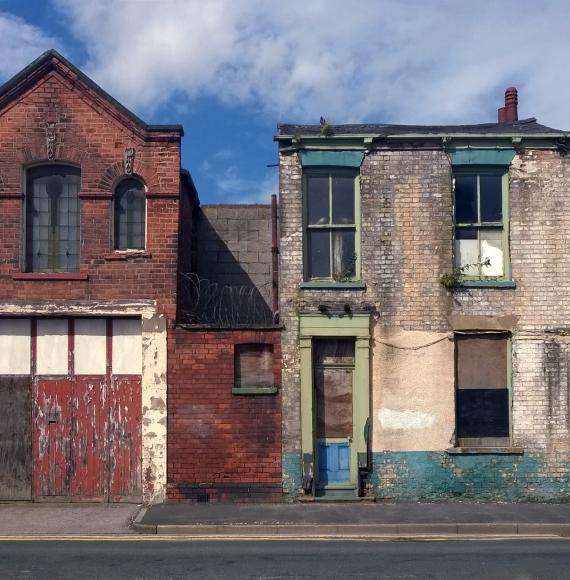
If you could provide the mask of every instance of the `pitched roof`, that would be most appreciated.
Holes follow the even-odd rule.
[[[333,135],[354,135],[395,136],[423,135],[428,136],[455,135],[487,135],[491,136],[512,135],[544,135],[565,134],[566,132],[548,127],[538,123],[534,117],[510,123],[493,123],[466,125],[403,125],[381,124],[361,124],[331,125]],[[322,125],[278,124],[278,135],[283,136],[287,135],[318,136],[322,134]]]
[[[48,70],[61,69],[61,64],[70,70],[77,78],[128,119],[141,127],[144,131],[153,132],[178,132],[183,136],[183,127],[179,124],[158,125],[154,124],[147,124],[137,116],[111,96],[73,64],[52,48],[44,53],[0,87],[0,108],[20,93],[23,87],[27,86],[29,80],[35,81],[39,77],[43,76]]]

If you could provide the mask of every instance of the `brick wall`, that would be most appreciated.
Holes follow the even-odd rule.
[[[275,384],[281,384],[279,330],[256,331],[252,330],[222,331],[177,328],[169,333],[168,464],[168,478],[167,497],[174,501],[262,501],[281,499],[281,394],[271,395],[242,396],[231,394],[234,383],[234,345],[242,343],[265,343],[273,345],[274,353],[273,367]]]
[[[354,308],[370,307],[376,337],[409,331],[433,332],[435,338],[452,330],[449,316],[480,316],[496,321],[505,316],[515,321],[512,328],[513,362],[513,445],[524,447],[527,460],[475,461],[445,459],[445,452],[420,459],[416,449],[411,448],[407,462],[402,458],[406,453],[393,454],[399,468],[390,472],[390,453],[383,447],[377,408],[372,405],[370,414],[377,444],[373,477],[376,495],[387,498],[492,497],[497,481],[513,481],[513,492],[500,495],[501,499],[549,499],[565,497],[570,487],[570,431],[568,342],[570,313],[570,250],[565,235],[570,217],[567,193],[570,186],[570,160],[555,150],[529,150],[516,155],[510,169],[510,252],[515,289],[469,288],[448,292],[439,284],[440,275],[452,269],[453,212],[452,169],[447,155],[441,150],[367,151],[361,169],[362,238],[361,251],[363,290],[309,290],[298,287],[303,278],[302,255],[302,171],[296,152],[280,152],[280,214],[281,218],[280,313],[285,329],[282,336],[283,364],[283,458],[294,462],[298,481],[300,453],[300,358],[298,344],[298,319],[300,312],[316,312],[320,303],[339,308],[346,302]],[[381,375],[384,369],[377,366],[371,377],[372,386],[385,389],[391,378]],[[409,394],[400,403],[403,409],[426,396]],[[426,474],[426,481],[418,485],[409,474]],[[448,446],[453,444],[454,425],[448,424]],[[389,355],[395,365],[401,350],[391,349]],[[417,375],[417,389],[422,389],[425,369]],[[445,376],[440,380],[453,388],[453,375]],[[500,464],[501,473],[482,473]],[[443,471],[439,479],[432,476],[437,466]],[[380,470],[391,475],[382,481]],[[293,491],[288,473],[283,477]],[[392,386],[395,402],[399,390]],[[426,439],[426,451],[434,450]],[[431,467],[423,471],[419,462]],[[420,411],[430,413],[429,405]],[[432,478],[435,486],[425,483]],[[398,348],[407,349],[405,341]]]
[[[180,129],[149,132],[79,78],[66,64],[53,57],[33,79],[24,80],[0,101],[0,230],[4,241],[0,250],[0,299],[41,300],[49,299],[90,300],[157,298],[166,313],[173,318],[175,300],[178,226],[178,202],[180,187]],[[47,163],[46,128],[52,124],[55,135],[54,160],[58,163],[71,163],[81,168],[81,248],[80,273],[88,277],[82,280],[34,281],[16,279],[23,268],[23,206],[25,190],[25,169],[28,165]],[[142,178],[147,188],[147,254],[129,258],[112,251],[112,195],[116,184],[125,173],[123,165],[124,151],[128,145],[136,148],[134,173]]]

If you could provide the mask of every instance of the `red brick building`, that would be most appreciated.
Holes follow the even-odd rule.
[[[166,474],[167,326],[176,316],[177,247],[180,195],[195,199],[190,178],[181,176],[180,157],[181,126],[149,126],[133,115],[57,53],[50,50],[0,88],[0,226],[4,240],[0,248],[0,394],[2,413],[0,436],[11,443],[0,467],[0,497],[4,499],[40,499],[49,498],[159,501],[164,497]]]
[[[194,230],[194,222],[205,224],[190,174],[181,170],[180,145],[183,132],[181,125],[146,125],[57,53],[49,50],[0,89],[0,228],[4,239],[0,247],[0,440],[6,451],[0,458],[0,499],[117,501],[214,500],[229,497],[275,497],[281,495],[280,456],[279,335],[275,326],[270,293],[262,298],[260,277],[271,281],[271,219],[269,205],[254,209],[255,218],[225,232],[229,240],[207,238],[216,228]],[[207,254],[214,267],[218,257],[227,260],[222,269],[234,277],[225,281],[201,267],[199,257]],[[265,252],[251,247],[259,233],[263,229]],[[226,251],[234,240],[236,251]]]

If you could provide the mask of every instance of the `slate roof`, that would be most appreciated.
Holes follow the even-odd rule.
[[[517,121],[518,122],[500,124],[496,123],[465,125],[403,125],[381,124],[360,124],[332,125],[333,135],[379,135],[383,136],[428,135],[442,135],[465,134],[498,136],[515,134],[526,135],[565,134],[566,132],[548,127],[538,123],[534,117]],[[278,124],[278,136],[289,135],[317,136],[321,135],[321,125]]]

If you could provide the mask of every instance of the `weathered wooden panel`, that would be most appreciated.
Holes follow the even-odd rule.
[[[32,465],[31,458],[31,377],[0,376],[0,500],[31,500]]]
[[[107,428],[109,408],[107,394],[108,389],[105,376],[92,377],[84,376],[75,377],[72,407],[71,436],[72,443],[71,466],[71,497],[78,500],[106,499],[108,478],[107,474],[108,448]]]
[[[316,408],[317,412],[317,438],[328,438],[351,437],[353,433],[352,387],[353,373],[352,369],[334,368],[324,368],[315,369]]]
[[[72,381],[68,379],[48,380],[35,378],[34,383],[34,415],[33,438],[33,493],[35,497],[60,496],[69,496],[70,492],[71,465],[71,437]]]
[[[142,442],[141,421],[142,417],[141,394],[141,376],[113,376],[109,395],[110,411],[109,419],[110,481],[110,501],[119,501],[123,499],[136,499],[142,497]]]

